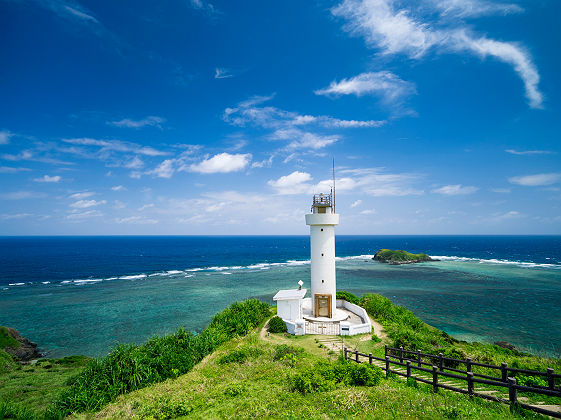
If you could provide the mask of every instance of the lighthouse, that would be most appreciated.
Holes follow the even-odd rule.
[[[333,318],[336,312],[336,283],[335,260],[335,226],[339,224],[339,215],[335,213],[333,192],[328,194],[314,194],[310,214],[305,215],[306,224],[310,226],[311,264],[311,298],[313,317],[318,318]]]

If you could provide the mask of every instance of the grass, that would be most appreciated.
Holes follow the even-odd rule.
[[[34,415],[30,418],[38,418],[49,404],[57,398],[62,391],[68,388],[68,380],[80,372],[90,359],[83,356],[73,356],[61,359],[43,359],[32,365],[16,365],[11,371],[0,374],[0,400],[4,405],[4,413],[0,404],[0,418],[9,418],[6,412],[22,413],[14,418],[26,418],[25,411]],[[12,411],[7,410],[7,406],[13,407]]]
[[[18,348],[20,346],[20,342],[15,339],[11,336],[9,335],[8,330],[5,326],[0,326],[0,349],[4,349],[6,347]]]
[[[314,419],[337,418],[361,418],[446,419],[452,418],[495,419],[513,419],[521,416],[511,414],[507,406],[448,392],[433,394],[429,387],[409,386],[400,380],[384,379],[375,386],[357,386],[342,382],[337,382],[331,390],[303,393],[294,389],[294,379],[304,374],[309,374],[311,367],[326,362],[326,350],[314,348],[314,354],[303,349],[296,351],[295,359],[289,361],[282,357],[276,357],[280,342],[289,342],[294,347],[299,347],[296,343],[313,344],[315,340],[291,340],[281,335],[272,335],[261,340],[258,333],[254,332],[244,338],[236,339],[224,344],[187,374],[120,397],[117,401],[95,414],[95,418],[180,418],[188,416],[196,419],[219,418],[295,418]],[[239,362],[219,363],[227,356],[238,352],[254,355]],[[81,419],[92,419],[94,415],[79,415]],[[254,349],[247,352],[243,349]]]

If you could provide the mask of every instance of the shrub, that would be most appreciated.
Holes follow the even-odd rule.
[[[533,387],[547,387],[548,385],[547,381],[543,378],[538,376],[532,376],[520,374],[516,375],[517,384],[524,386]]]
[[[223,356],[218,360],[218,364],[238,363],[242,363],[251,358],[255,358],[264,353],[261,349],[252,347],[242,347],[231,352]]]
[[[376,334],[372,334],[372,338],[371,338],[374,343],[377,343],[382,341],[381,338],[379,338]]]
[[[360,299],[355,295],[349,292],[345,291],[337,291],[336,295],[336,299],[342,299],[347,301],[353,304],[359,305],[360,303]]]
[[[276,361],[283,359],[286,355],[291,354],[295,356],[297,356],[301,355],[304,351],[302,348],[296,347],[289,345],[282,344],[280,345],[275,346],[275,351],[273,356],[273,360]]]
[[[72,412],[97,411],[121,394],[188,372],[203,358],[229,339],[246,334],[270,316],[270,309],[268,305],[256,299],[251,299],[243,302],[237,302],[214,316],[208,327],[199,334],[190,333],[181,328],[176,333],[163,337],[154,337],[141,346],[123,344],[116,347],[105,358],[92,360],[82,372],[68,382],[71,387],[65,391],[47,412],[47,418],[61,418]]]
[[[273,333],[282,333],[287,332],[287,327],[285,322],[280,317],[276,316],[275,316],[269,320],[268,327],[268,332]]]
[[[292,378],[291,383],[292,389],[305,394],[310,393],[328,391],[334,389],[338,383],[354,386],[374,386],[380,383],[383,377],[382,370],[376,366],[364,363],[360,364],[345,360],[341,358],[334,362],[320,361],[306,368]]]

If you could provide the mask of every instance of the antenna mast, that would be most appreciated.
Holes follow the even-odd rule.
[[[332,168],[333,178],[333,212],[334,214],[336,209],[335,206],[335,178],[334,161],[334,157],[333,160],[333,164]]]

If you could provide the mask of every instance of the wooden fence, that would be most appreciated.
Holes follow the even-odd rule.
[[[385,363],[381,368],[385,371],[387,376],[391,373],[431,385],[435,393],[441,388],[494,401],[510,404],[512,409],[523,408],[556,418],[561,418],[561,413],[545,409],[534,405],[526,404],[518,400],[517,392],[520,391],[561,398],[561,387],[556,387],[556,380],[561,380],[561,374],[555,374],[554,369],[548,368],[546,372],[521,369],[508,367],[506,363],[502,363],[500,366],[476,362],[468,358],[464,360],[444,357],[441,353],[437,355],[395,348],[385,345],[385,358],[381,358],[371,355],[349,350],[344,348],[344,359],[362,363],[360,357],[368,358],[368,363],[372,364],[376,361]],[[508,388],[509,400],[479,392],[474,391],[475,384],[480,384]],[[546,378],[548,386],[525,386],[517,384],[517,380],[513,376],[517,374]],[[458,380],[467,382],[467,389],[460,388],[439,382],[439,377]],[[473,372],[473,367],[480,367],[500,371],[500,377],[487,375]],[[392,365],[404,368],[406,372],[391,369]],[[447,365],[459,366],[463,364],[466,368],[464,371]],[[433,378],[420,377],[423,373]],[[431,361],[432,363],[423,361],[423,357]],[[419,375],[414,374],[419,371]]]

